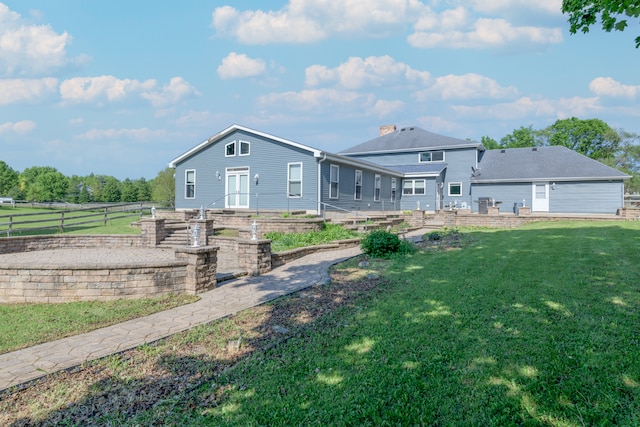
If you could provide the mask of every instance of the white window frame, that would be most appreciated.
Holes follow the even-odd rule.
[[[184,198],[187,199],[195,199],[196,197],[196,170],[194,169],[186,169],[185,172],[185,183]],[[193,174],[193,182],[189,184],[188,177],[190,172],[194,173]],[[188,196],[189,192],[188,190],[189,186],[193,186],[193,196]]]
[[[250,142],[240,140],[238,146],[239,144],[239,150],[238,155],[241,156],[246,156],[250,155]],[[242,150],[243,146],[246,146],[247,148],[247,152],[243,154]]]
[[[339,199],[339,165],[330,164],[329,190],[329,199]],[[335,193],[333,192],[335,188]],[[334,173],[335,170],[335,175]]]
[[[393,177],[391,179],[391,190],[390,201],[391,203],[395,203],[396,202],[397,184],[397,179]]]
[[[462,197],[462,182],[449,182],[448,185],[448,196],[451,197]],[[452,186],[459,186],[460,190],[459,194],[453,194],[451,191]]]
[[[419,163],[427,163],[440,162],[444,162],[445,160],[445,154],[444,150],[435,150],[431,151],[421,152],[419,154],[419,160],[418,158]],[[442,160],[432,160],[433,158],[433,153],[442,153]],[[426,155],[424,154],[429,154],[429,160],[423,160],[423,155]]]
[[[402,192],[403,196],[422,196],[426,195],[426,180],[424,179],[404,179],[403,181],[402,188]],[[416,193],[416,182],[422,182],[423,186],[419,188],[425,189],[423,193]],[[411,193],[405,193],[405,183],[407,183],[410,182],[411,184]]]
[[[357,170],[356,168],[354,177],[355,181],[354,190],[354,200],[362,200],[362,187],[363,177],[362,170]]]
[[[380,174],[375,174],[374,181],[374,202],[380,202],[381,198],[381,184],[382,178]]]
[[[235,140],[231,142],[226,144],[225,145],[225,157],[235,157],[236,155],[236,142]],[[229,146],[233,146],[233,154],[228,154],[228,148]]]
[[[303,162],[293,162],[287,164],[287,198],[301,198],[303,193]],[[299,180],[292,180],[291,175],[291,167],[299,164],[300,176]],[[300,182],[300,195],[292,195],[291,190],[291,184]]]

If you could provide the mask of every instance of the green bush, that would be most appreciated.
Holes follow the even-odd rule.
[[[375,258],[388,258],[394,254],[398,253],[403,254],[413,252],[414,248],[409,242],[401,240],[397,235],[382,230],[378,230],[370,233],[364,238],[361,244],[361,247],[364,253]]]

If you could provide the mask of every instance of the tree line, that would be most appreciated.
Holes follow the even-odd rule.
[[[580,119],[573,117],[572,118],[559,120],[544,129],[535,129],[531,126],[523,126],[506,135],[498,141],[487,136],[482,137],[481,141],[486,149],[517,148],[553,145],[564,146],[586,156],[606,164],[632,176],[631,180],[625,182],[625,190],[629,193],[640,193],[640,135],[622,130],[615,130],[602,120],[598,119]]]
[[[47,166],[36,166],[28,168],[21,172],[16,171],[5,162],[0,159],[0,196],[11,197],[15,200],[20,200],[36,202],[63,202],[79,204],[86,203],[103,203],[153,201],[163,205],[174,206],[175,187],[173,173],[173,169],[167,168],[159,172],[155,178],[149,181],[144,178],[119,180],[112,176],[91,174],[86,176],[74,175],[70,177],[66,176],[53,167]]]

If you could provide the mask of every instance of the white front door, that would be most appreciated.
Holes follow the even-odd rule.
[[[226,208],[249,208],[249,168],[228,168],[226,171]]]
[[[545,183],[532,183],[532,212],[549,212],[549,182]]]

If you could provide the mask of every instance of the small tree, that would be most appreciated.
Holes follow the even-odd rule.
[[[153,201],[173,207],[175,202],[175,186],[174,169],[167,167],[158,173],[158,175],[151,181],[152,193],[152,197]]]

